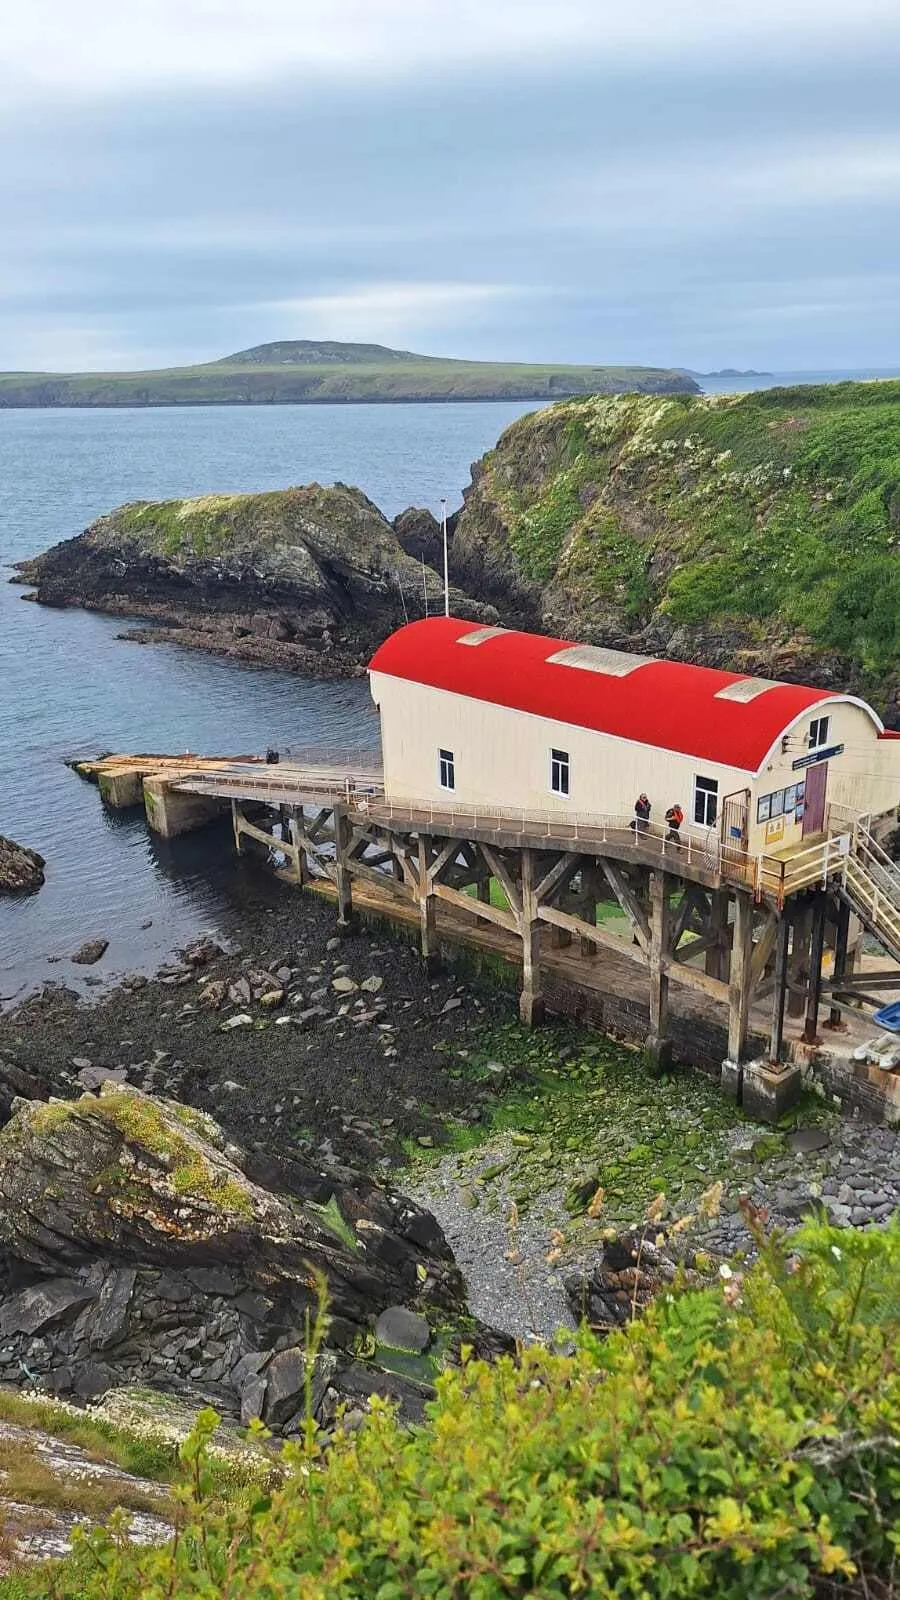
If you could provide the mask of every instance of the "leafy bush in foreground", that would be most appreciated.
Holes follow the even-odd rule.
[[[135,1549],[114,1534],[92,1534],[48,1589],[57,1600],[154,1600],[175,1596],[252,1600],[393,1600],[413,1596],[489,1600],[499,1597],[732,1597],[736,1600],[812,1595],[818,1582],[879,1574],[887,1594],[898,1562],[900,1493],[900,1223],[883,1232],[860,1233],[809,1223],[791,1248],[770,1241],[745,1279],[733,1277],[720,1288],[666,1296],[638,1323],[602,1342],[585,1333],[572,1357],[531,1349],[492,1365],[474,1361],[442,1377],[428,1424],[410,1435],[379,1405],[357,1433],[346,1433],[320,1457],[314,1430],[292,1453],[293,1475],[281,1490],[247,1510],[224,1510],[207,1499],[204,1440],[214,1420],[208,1413],[184,1451],[193,1486],[185,1491],[182,1528],[174,1546],[157,1552]]]

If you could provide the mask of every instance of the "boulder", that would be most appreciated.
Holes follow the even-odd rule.
[[[74,1278],[57,1278],[28,1287],[5,1299],[0,1306],[0,1337],[6,1338],[16,1333],[36,1334],[58,1323],[81,1308],[86,1303],[96,1297],[96,1291]]]
[[[0,1243],[8,1255],[38,1271],[60,1277],[101,1259],[119,1269],[139,1266],[193,1273],[195,1290],[198,1269],[218,1269],[201,1291],[262,1295],[273,1307],[272,1320],[283,1331],[303,1325],[305,1309],[315,1305],[317,1273],[327,1283],[330,1315],[352,1341],[353,1330],[367,1330],[382,1309],[397,1304],[432,1303],[454,1310],[464,1306],[462,1281],[435,1220],[409,1202],[371,1185],[352,1186],[299,1161],[269,1161],[260,1168],[280,1183],[280,1194],[254,1180],[252,1158],[228,1143],[215,1121],[201,1112],[124,1087],[105,1084],[99,1094],[45,1104],[18,1102],[12,1119],[0,1132]],[[114,1287],[104,1288],[106,1316],[116,1319],[128,1300],[128,1277],[119,1275]]]
[[[0,835],[0,893],[32,893],[42,886],[45,880],[44,873],[45,859],[35,851],[20,845],[5,836]]]
[[[426,1318],[410,1311],[401,1305],[387,1308],[378,1318],[375,1329],[375,1337],[380,1344],[403,1351],[417,1353],[424,1351],[430,1340],[430,1329]]]
[[[107,950],[109,941],[101,938],[86,941],[74,952],[71,958],[73,963],[81,965],[91,965],[100,960]]]
[[[404,551],[416,561],[422,562],[436,570],[442,570],[443,550],[441,527],[433,513],[426,508],[408,507],[393,520],[393,529],[398,542]]]

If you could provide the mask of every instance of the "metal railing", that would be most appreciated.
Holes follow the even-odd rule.
[[[723,853],[718,836],[710,830],[682,830],[677,841],[666,826],[649,822],[637,823],[627,816],[461,803],[441,804],[429,799],[412,798],[400,800],[358,794],[351,798],[352,809],[374,821],[399,822],[437,833],[443,829],[466,828],[476,833],[510,834],[576,843],[626,843],[637,849],[649,849],[674,863],[689,863],[716,872]]]

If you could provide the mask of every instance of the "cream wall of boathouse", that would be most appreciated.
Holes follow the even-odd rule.
[[[685,831],[704,839],[710,830],[693,819],[696,779],[703,776],[718,782],[718,818],[728,795],[748,794],[748,847],[751,854],[782,852],[802,840],[802,804],[797,802],[796,787],[808,774],[806,758],[818,752],[809,745],[810,725],[817,716],[830,718],[825,749],[844,747],[828,759],[826,803],[842,805],[859,814],[883,815],[900,805],[900,740],[878,739],[878,726],[865,705],[838,698],[823,703],[786,728],[758,773],[659,748],[380,673],[370,673],[372,696],[380,712],[386,795],[388,799],[557,813],[631,818],[636,795],[645,790],[652,803],[651,821],[662,825],[667,807],[680,802],[685,814]],[[570,793],[566,796],[551,791],[551,752],[555,748],[569,754]],[[440,750],[452,751],[455,783],[452,791],[440,787]],[[780,814],[760,819],[759,800],[782,795]],[[792,788],[796,792],[788,812],[784,810]]]
[[[758,806],[772,796],[789,795],[789,791],[808,776],[813,755],[827,758],[826,805],[841,807],[857,815],[879,816],[895,810],[900,802],[900,740],[879,739],[879,727],[870,711],[861,703],[835,698],[811,709],[786,729],[752,783],[749,848],[752,853],[777,853],[796,846],[802,838],[802,807],[795,803],[788,811],[782,802],[777,816],[760,819]],[[824,717],[829,718],[826,742],[818,750],[809,743],[811,723]]]
[[[386,798],[523,810],[631,818],[637,794],[645,790],[652,805],[651,822],[662,825],[667,807],[679,801],[685,813],[685,829],[704,839],[710,829],[693,825],[694,780],[698,774],[718,781],[720,797],[750,787],[750,774],[737,769],[375,672],[370,674],[373,699],[380,710]],[[551,749],[565,750],[570,758],[570,791],[567,797],[553,793],[550,786]],[[452,793],[439,787],[439,750],[453,751],[456,784]]]

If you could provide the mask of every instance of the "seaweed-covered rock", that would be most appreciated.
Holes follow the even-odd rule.
[[[50,605],[77,605],[150,620],[163,636],[198,648],[305,671],[350,672],[366,661],[373,648],[407,617],[425,614],[421,563],[407,554],[391,524],[361,490],[340,484],[329,487],[314,484],[257,494],[210,495],[193,499],[128,504],[96,520],[84,533],[19,566],[22,581],[36,585],[35,599]],[[456,613],[487,622],[495,613],[456,589],[452,601]],[[440,576],[426,568],[427,608],[439,610],[444,592]],[[154,638],[143,629],[133,637]]]
[[[23,846],[0,834],[0,894],[34,892],[42,886],[45,880],[44,874],[45,860],[38,852]]]

